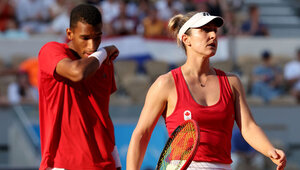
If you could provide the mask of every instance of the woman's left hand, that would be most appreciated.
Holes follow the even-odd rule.
[[[269,154],[269,158],[277,165],[277,170],[284,170],[284,169],[286,165],[286,158],[285,154],[282,150],[276,149],[272,149],[274,150],[269,151],[268,156]]]

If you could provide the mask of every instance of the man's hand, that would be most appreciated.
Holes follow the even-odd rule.
[[[112,61],[116,59],[115,58],[119,55],[119,50],[113,45],[109,46],[104,47],[104,49],[105,49],[107,53],[107,57],[105,61],[103,61],[107,64],[108,64]]]

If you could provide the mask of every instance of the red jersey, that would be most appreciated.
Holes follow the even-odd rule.
[[[188,87],[184,78],[180,67],[171,71],[175,82],[177,93],[177,103],[173,113],[165,119],[166,126],[169,134],[170,135],[176,127],[184,121],[188,119],[192,119],[197,121],[200,129],[200,144],[197,151],[194,161],[213,162],[229,164],[232,162],[230,153],[231,149],[231,142],[232,130],[234,123],[235,116],[234,103],[231,88],[226,75],[223,71],[215,69],[217,75],[219,80],[220,93],[220,97],[217,103],[211,106],[204,106],[197,103],[193,98],[189,91]]]
[[[61,60],[68,57],[73,60],[77,59],[70,50],[67,44],[63,44],[55,42],[49,42],[41,48],[38,58],[39,62],[39,107],[40,117],[41,149],[42,157],[40,169],[44,170],[48,167],[64,168],[70,170],[74,169],[105,170],[110,170],[115,169],[115,164],[111,152],[113,151],[115,143],[114,138],[114,127],[109,115],[109,102],[110,96],[116,89],[113,66],[103,63],[95,74],[79,82],[74,82],[59,75],[55,71],[57,63]]]

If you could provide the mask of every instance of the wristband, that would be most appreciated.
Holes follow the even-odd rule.
[[[99,69],[100,67],[103,62],[107,57],[107,53],[105,49],[103,48],[98,49],[97,51],[87,57],[95,57],[99,62]]]
[[[115,167],[118,168],[120,167],[121,169],[121,163],[119,155],[117,148],[117,146],[114,146],[114,151],[113,149],[112,155],[115,161]]]

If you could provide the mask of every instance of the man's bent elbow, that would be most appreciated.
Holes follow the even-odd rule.
[[[68,78],[69,79],[74,82],[78,82],[83,80],[85,77],[84,71],[83,70],[78,68],[73,68],[75,69],[72,69],[71,73]]]

